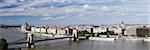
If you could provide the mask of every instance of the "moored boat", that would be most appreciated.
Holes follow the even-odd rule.
[[[150,43],[150,37],[146,38],[145,37],[144,41],[149,41]]]

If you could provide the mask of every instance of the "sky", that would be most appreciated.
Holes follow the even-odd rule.
[[[123,21],[127,24],[150,24],[150,0],[0,0],[0,24],[18,24],[22,24],[27,22],[31,24],[118,24],[122,22]]]

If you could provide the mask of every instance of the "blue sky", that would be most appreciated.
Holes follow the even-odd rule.
[[[0,24],[22,24],[26,22],[33,24],[118,24],[122,22],[120,21],[123,21],[128,24],[149,24],[150,18],[150,0],[0,0]]]

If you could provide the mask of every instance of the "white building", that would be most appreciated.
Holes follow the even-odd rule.
[[[57,29],[57,34],[62,34],[60,35],[66,34],[66,30],[64,29]]]
[[[21,28],[22,31],[26,31],[26,26],[24,25],[22,25]]]
[[[41,28],[35,27],[34,30],[34,32],[41,32]]]
[[[48,28],[47,30],[47,34],[48,33],[56,34],[56,29],[52,28]]]
[[[73,29],[73,34],[72,35],[76,34],[74,35],[77,36],[78,29],[77,31],[77,29]]]
[[[97,33],[106,32],[106,28],[102,27],[96,27],[98,28],[93,28],[93,33]]]
[[[93,28],[93,33],[101,33],[102,32],[100,27],[96,28]]]
[[[46,28],[42,27],[41,30],[42,33],[46,33]]]
[[[109,27],[108,30],[110,31],[114,31],[114,34],[121,34],[122,32],[122,28],[118,27]]]
[[[107,28],[105,27],[101,27],[101,32],[106,32],[107,30]]]
[[[85,31],[85,30],[89,32],[91,32],[91,28],[78,28],[78,31]]]
[[[33,32],[37,32],[35,30],[36,28],[35,27],[31,27],[31,31]]]
[[[66,32],[66,34],[69,34],[69,28],[65,28]]]
[[[125,32],[125,35],[136,35],[136,28],[132,27],[128,27]]]
[[[118,28],[114,30],[114,33],[117,34],[121,34],[122,33],[122,29],[120,28]]]

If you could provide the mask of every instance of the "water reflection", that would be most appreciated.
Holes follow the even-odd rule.
[[[35,48],[31,50],[149,50],[150,48],[150,42],[135,41],[119,41],[115,42],[111,41],[100,41],[86,40],[81,40],[83,41],[75,42],[71,42],[67,41],[70,43],[65,42],[61,42],[64,44],[58,44],[54,46],[53,47],[53,43],[52,45],[48,45],[44,47],[40,46],[38,46]],[[22,48],[22,50],[30,50],[27,48]]]

